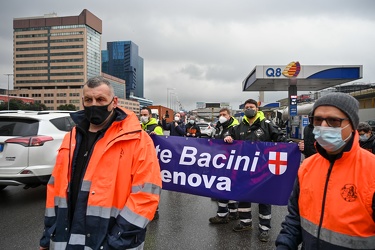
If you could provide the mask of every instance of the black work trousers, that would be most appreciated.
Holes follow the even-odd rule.
[[[238,209],[238,203],[237,201],[229,200],[218,200],[218,206],[217,215],[220,217],[225,217],[229,214],[227,213],[237,213]]]
[[[272,206],[268,204],[258,204],[259,210],[259,229],[265,231],[270,230],[271,226],[271,208]],[[248,224],[252,223],[251,204],[251,202],[239,202],[238,210],[240,219],[242,223],[247,224]]]

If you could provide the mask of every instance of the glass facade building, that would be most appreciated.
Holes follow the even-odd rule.
[[[101,34],[100,34],[90,27],[87,27],[87,33],[86,37],[87,43],[87,78],[89,78],[100,75],[101,69]]]
[[[102,72],[119,78],[125,80],[126,84],[126,98],[129,98],[132,94],[143,99],[144,95],[144,91],[143,86],[144,86],[143,69],[143,58],[140,57],[138,53],[138,46],[134,43],[130,41],[119,41],[115,42],[107,42],[107,50],[102,50]]]

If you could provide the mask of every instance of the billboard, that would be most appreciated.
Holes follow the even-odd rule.
[[[221,108],[220,103],[206,103],[206,108],[220,108],[220,106]]]

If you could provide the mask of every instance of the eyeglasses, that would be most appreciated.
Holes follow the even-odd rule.
[[[322,122],[325,120],[329,127],[341,127],[342,121],[346,120],[350,120],[347,118],[337,118],[329,117],[325,118],[318,116],[310,116],[309,119],[310,119],[310,123],[314,125],[315,126],[321,126]]]

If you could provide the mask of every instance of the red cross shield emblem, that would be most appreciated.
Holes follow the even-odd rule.
[[[286,172],[287,166],[287,153],[285,152],[274,152],[270,151],[269,155],[269,159],[268,166],[270,171],[275,175],[281,175]]]

